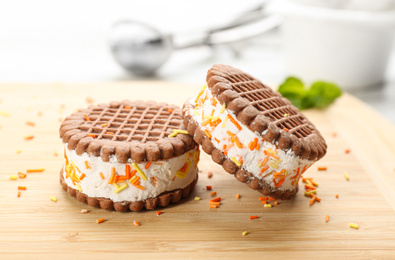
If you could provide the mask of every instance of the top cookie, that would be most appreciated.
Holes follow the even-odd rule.
[[[302,159],[317,160],[321,158],[325,155],[327,146],[324,139],[312,123],[295,107],[285,98],[261,82],[250,75],[240,70],[227,65],[214,65],[207,73],[206,82],[212,93],[226,108],[233,111],[241,122],[251,130],[258,133],[267,141],[276,144],[277,147],[284,150],[292,149],[294,153]]]
[[[121,102],[111,102],[108,104],[101,104],[82,109],[68,117],[63,121],[60,127],[60,136],[64,143],[68,143],[68,149],[75,150],[78,155],[86,152],[93,156],[100,157],[107,162],[113,154],[117,157],[118,162],[125,163],[131,158],[135,162],[166,160],[184,153],[194,148],[196,144],[190,135],[184,134],[178,134],[173,137],[167,137],[175,130],[185,130],[181,116],[181,109],[174,105],[170,105],[153,101],[134,101],[126,100]]]

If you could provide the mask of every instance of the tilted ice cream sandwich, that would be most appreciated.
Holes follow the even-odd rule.
[[[212,156],[213,161],[222,165],[227,172],[235,175],[236,179],[263,194],[282,199],[288,199],[293,198],[298,190],[298,181],[302,174],[316,161],[325,155],[327,146],[322,136],[310,121],[295,107],[285,98],[250,75],[230,66],[222,65],[214,65],[208,72],[205,85],[196,97],[186,102],[183,108],[184,125],[197,143],[201,144],[204,151]]]
[[[157,205],[166,206],[171,202],[177,202],[188,195],[196,183],[198,176],[197,164],[199,159],[199,147],[187,133],[182,123],[181,109],[176,106],[162,103],[137,101],[124,101],[91,106],[87,109],[82,109],[66,118],[60,126],[60,136],[64,144],[65,156],[65,163],[60,173],[60,180],[64,190],[72,196],[76,196],[77,200],[93,206],[109,210],[125,211],[129,209],[137,212],[143,208],[154,209]]]

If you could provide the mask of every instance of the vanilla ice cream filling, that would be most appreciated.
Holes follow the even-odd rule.
[[[105,162],[99,157],[92,156],[86,153],[77,155],[75,150],[71,150],[67,148],[67,144],[64,144],[65,148],[65,164],[63,168],[63,174],[65,181],[68,186],[78,190],[90,197],[98,197],[111,199],[115,202],[132,201],[143,201],[150,198],[154,198],[164,192],[185,188],[195,180],[198,171],[197,167],[197,163],[199,159],[199,151],[198,147],[179,156],[170,159],[153,162],[147,162],[136,164],[130,159],[127,163],[120,163],[115,155],[111,156],[109,162]],[[117,175],[118,182],[112,182],[113,172]],[[127,169],[130,167],[129,179],[126,179],[127,175]],[[142,174],[135,169],[141,170]]]
[[[262,136],[267,130],[260,134],[252,131],[238,120],[233,112],[225,109],[225,106],[220,104],[217,98],[213,96],[209,88],[204,86],[198,97],[189,101],[195,108],[188,111],[194,120],[198,123],[200,127],[211,140],[215,148],[220,150],[230,159],[243,169],[249,172],[257,178],[263,180],[272,187],[281,190],[293,190],[297,185],[301,175],[312,163],[311,161],[302,159],[295,155],[291,149],[285,151],[276,148],[275,144],[263,140]]]

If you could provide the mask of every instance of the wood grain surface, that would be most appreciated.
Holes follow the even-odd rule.
[[[59,171],[63,164],[62,147],[58,134],[60,120],[77,109],[88,106],[87,99],[97,103],[128,99],[149,99],[182,105],[186,99],[195,95],[202,86],[151,82],[130,82],[126,83],[86,84],[0,84],[0,259],[27,259],[82,258],[89,259],[118,258],[140,259],[144,258],[167,259],[211,258],[216,259],[309,258],[374,259],[395,259],[395,127],[370,108],[350,95],[345,94],[326,110],[309,110],[304,112],[316,125],[328,143],[328,154],[303,175],[314,178],[319,184],[318,195],[323,201],[310,206],[309,199],[303,195],[303,186],[294,201],[281,201],[278,206],[265,209],[258,199],[261,195],[235,179],[203,153],[199,166],[201,170],[199,182],[191,196],[180,203],[159,209],[164,213],[157,217],[154,211],[118,213],[93,208],[77,201],[62,190],[59,181]],[[223,199],[219,209],[209,209],[210,192],[204,189],[209,184]],[[26,179],[10,180],[9,176],[32,168],[46,168],[43,173],[28,173]],[[17,197],[18,186],[26,186],[27,190]],[[359,223],[359,230],[349,228],[349,223]],[[327,171],[318,171],[317,166],[327,166]],[[96,219],[105,217],[105,223],[97,224]],[[211,180],[207,176],[208,170],[214,172]],[[345,180],[344,171],[349,173],[350,181]],[[79,212],[84,208],[90,210],[86,215]],[[28,135],[34,135],[33,140],[23,140]],[[259,219],[249,220],[250,215],[257,215]],[[141,223],[139,227],[133,225],[133,219]],[[59,201],[52,202],[49,196],[55,196]],[[330,221],[325,223],[325,215],[330,215]],[[35,126],[26,125],[27,121],[35,122]],[[242,196],[239,200],[235,198],[237,192]],[[195,196],[201,197],[201,201],[194,201]],[[249,233],[245,236],[241,235],[245,231]],[[345,149],[351,149],[347,155]]]

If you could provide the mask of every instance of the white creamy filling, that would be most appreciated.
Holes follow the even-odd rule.
[[[206,88],[199,98],[197,103],[192,98],[189,102],[197,107],[188,111],[200,126],[202,130],[207,130],[215,147],[223,152],[227,150],[227,157],[240,164],[242,168],[251,173],[258,179],[262,179],[273,187],[282,190],[293,190],[297,185],[301,175],[313,162],[301,159],[290,149],[286,151],[279,149],[273,144],[263,140],[262,136],[257,133],[252,131],[238,120],[233,112],[224,108],[212,94],[209,88]],[[227,131],[235,135],[240,143],[244,147],[240,148],[235,144],[235,139],[231,142],[231,137]],[[248,146],[252,141],[253,143],[256,137],[258,149],[251,150]],[[222,121],[216,126],[208,124],[201,126],[210,121],[217,120],[218,117]],[[230,120],[228,114],[242,127],[240,131],[234,123]],[[265,165],[261,165],[265,162],[266,157],[268,157]],[[223,125],[226,119],[225,127]]]
[[[63,175],[67,185],[82,192],[90,197],[99,197],[111,199],[115,202],[130,201],[140,201],[155,197],[164,192],[184,188],[193,182],[197,174],[197,163],[199,156],[199,150],[197,148],[179,156],[166,160],[152,162],[146,170],[146,162],[137,164],[148,180],[144,180],[142,175],[137,172],[134,174],[139,177],[139,183],[144,189],[136,187],[128,179],[123,182],[118,182],[116,185],[108,183],[111,177],[112,169],[114,167],[117,176],[126,176],[126,165],[130,165],[131,172],[135,169],[130,158],[127,164],[118,162],[115,155],[111,156],[109,162],[105,162],[99,157],[95,157],[85,153],[81,155],[77,155],[75,150],[69,150],[65,143],[65,154],[66,162],[64,166]],[[78,178],[74,177],[74,183],[70,175],[66,173],[67,161],[69,162],[69,168],[79,168],[74,171]],[[126,188],[116,193],[117,189],[126,184]],[[185,169],[184,173],[179,172]],[[82,175],[82,180],[78,180]]]

